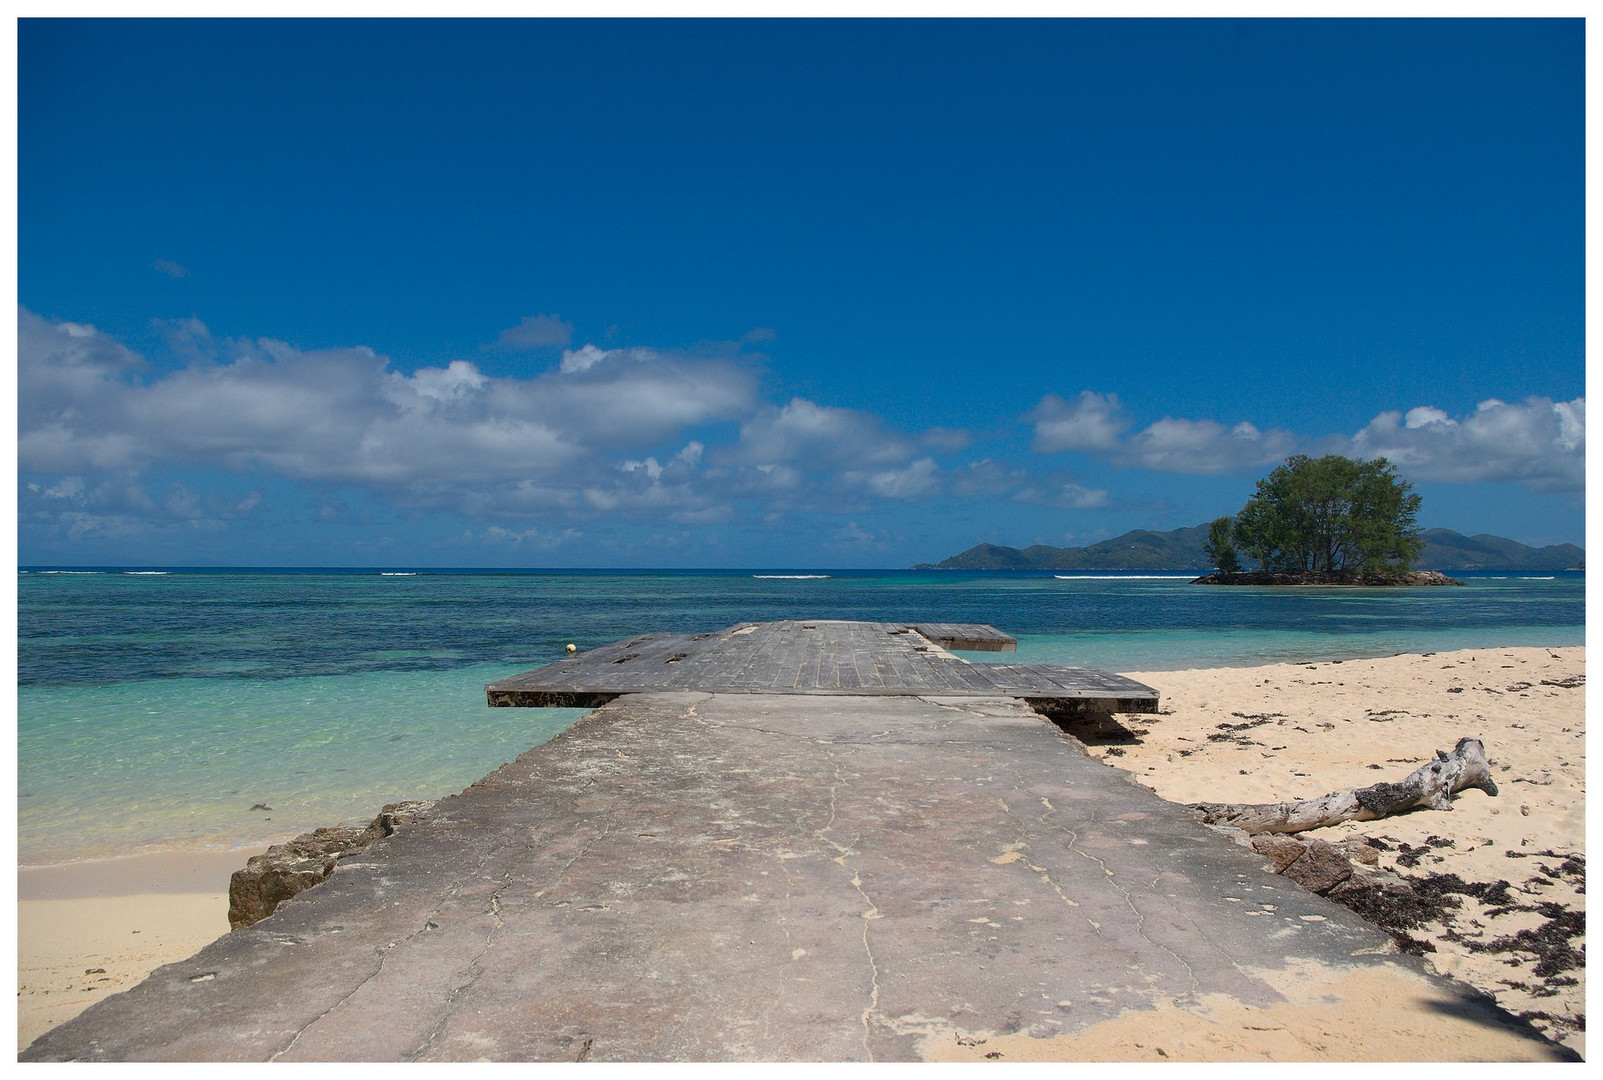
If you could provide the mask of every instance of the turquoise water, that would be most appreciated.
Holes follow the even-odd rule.
[[[367,820],[384,802],[449,795],[574,722],[579,710],[489,709],[483,684],[556,659],[568,641],[588,649],[641,631],[698,632],[746,621],[797,617],[991,623],[1019,637],[1019,654],[967,654],[967,659],[1076,664],[1141,671],[1517,645],[1571,645],[1584,643],[1584,574],[1477,575],[1463,589],[1237,589],[1190,587],[1187,576],[852,571],[580,572],[177,571],[164,572],[20,573],[18,633],[18,858],[26,864],[176,845],[238,847],[344,820]]]
[[[488,709],[482,686],[508,673],[504,665],[477,665],[448,671],[379,672],[245,680],[210,677],[19,689],[19,860],[25,864],[121,853],[162,845],[233,847],[326,824],[369,819],[385,803],[457,792],[503,762],[554,736],[584,712],[570,709]]]

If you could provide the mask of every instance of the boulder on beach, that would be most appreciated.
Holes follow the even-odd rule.
[[[232,875],[229,890],[229,919],[231,930],[249,926],[268,917],[285,901],[326,879],[335,869],[340,859],[359,853],[376,840],[391,834],[433,804],[429,802],[405,802],[386,805],[368,826],[346,825],[319,828],[285,843],[271,846],[265,853],[250,858],[246,866]]]

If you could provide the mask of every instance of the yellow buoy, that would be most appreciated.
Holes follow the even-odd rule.
[[[568,655],[574,655],[577,651],[576,644],[570,643],[565,646],[565,650]]]

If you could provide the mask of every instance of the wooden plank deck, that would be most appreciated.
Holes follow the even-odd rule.
[[[1016,639],[991,626],[983,624],[931,623],[912,624],[910,628],[929,640],[945,648],[966,651],[1016,652],[1017,643]]]
[[[1058,708],[1128,713],[1157,712],[1158,691],[1122,676],[1090,668],[1004,663],[970,664],[946,651],[947,647],[993,651],[1016,650],[1016,640],[993,627],[977,624],[912,624],[823,620],[790,620],[778,622],[738,624],[719,632],[688,635],[647,634],[625,639],[486,686],[490,706],[565,707],[595,708],[623,694],[684,691],[769,694],[1020,698],[1051,703]]]

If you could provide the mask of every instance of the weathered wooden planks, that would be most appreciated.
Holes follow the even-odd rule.
[[[1017,652],[1017,639],[985,624],[929,623],[912,624],[911,628],[927,639],[945,648],[966,651]]]
[[[1013,638],[992,627],[973,624],[907,624],[868,622],[787,620],[783,622],[738,624],[721,632],[690,635],[641,634],[486,686],[491,706],[562,706],[594,708],[622,694],[677,691],[819,695],[1007,697],[1052,701],[1060,707],[1112,712],[1156,712],[1158,691],[1122,676],[1090,668],[1011,664],[970,664],[950,654],[943,646],[996,651],[1017,646]]]

